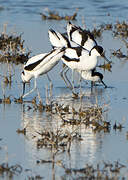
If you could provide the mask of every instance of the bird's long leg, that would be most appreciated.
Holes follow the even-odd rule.
[[[69,88],[72,92],[72,93],[76,95],[74,85],[74,70],[72,70],[72,84],[70,81],[67,76],[67,73],[69,69],[66,65],[60,73],[61,76],[65,83],[68,89]],[[66,70],[66,71],[65,72],[65,70]]]
[[[35,90],[37,89],[37,86],[36,79],[35,77],[34,88],[27,93],[22,96],[22,98],[23,98],[30,94]]]
[[[107,87],[107,86],[103,81],[102,79],[101,82],[104,86],[106,89]]]
[[[74,81],[74,70],[72,68],[72,84],[73,90],[72,90],[75,95]]]
[[[68,66],[66,70],[64,73],[65,81],[66,81],[70,84],[68,86],[72,91],[73,88],[71,83],[67,76],[67,73],[69,70]]]
[[[52,103],[52,94],[53,86],[52,81],[47,73],[48,82],[49,80],[50,84],[50,89],[49,98],[51,101]]]
[[[94,83],[95,82],[91,81],[91,92],[93,92]]]
[[[82,88],[81,88],[82,76],[81,78],[82,70],[80,73],[79,83],[80,85],[80,96],[82,96]]]
[[[49,82],[50,82],[50,99],[52,96],[53,84],[51,79],[50,78],[48,74],[46,74]]]
[[[69,69],[66,65],[60,73],[62,79],[64,80],[66,87],[72,90],[72,86],[70,81],[68,80],[67,75],[66,75]],[[66,70],[66,71],[65,72],[65,70]],[[69,83],[69,84],[68,85],[68,83]]]
[[[72,85],[71,83],[67,77],[67,74],[66,76],[68,69],[69,71],[69,67],[64,74],[65,74],[65,78],[70,85],[70,88],[72,92],[72,94],[76,96],[77,95],[79,95],[75,92],[74,83],[74,70],[72,70]]]
[[[93,88],[94,84],[93,80],[92,82],[91,80],[91,88]]]
[[[49,76],[50,75],[46,74],[47,76],[48,81],[50,82],[50,86],[53,86],[52,81]]]

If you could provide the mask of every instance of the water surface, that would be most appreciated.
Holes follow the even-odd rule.
[[[101,86],[95,87],[92,95],[89,83],[82,82],[82,90],[84,94],[84,98],[82,102],[82,106],[93,105],[97,102],[99,106],[106,106],[107,112],[103,114],[104,119],[111,122],[111,128],[109,133],[94,133],[91,128],[85,128],[85,126],[81,126],[78,130],[81,134],[83,139],[81,142],[77,141],[72,144],[70,157],[67,153],[58,154],[56,157],[56,161],[62,159],[67,168],[83,168],[85,164],[89,163],[92,164],[102,163],[103,161],[114,162],[118,160],[127,166],[128,158],[127,154],[128,144],[127,136],[128,126],[127,110],[128,104],[128,94],[127,96],[128,85],[127,74],[128,64],[127,60],[119,59],[115,57],[111,56],[111,50],[115,50],[122,48],[125,53],[127,50],[120,38],[113,38],[111,32],[107,31],[103,33],[101,40],[100,38],[96,40],[105,48],[107,57],[111,59],[113,63],[112,72],[100,70],[104,75],[104,82],[112,88],[105,89]],[[36,138],[38,133],[44,128],[53,129],[60,124],[60,119],[58,115],[52,116],[44,112],[40,113],[32,109],[28,111],[28,106],[33,106],[30,104],[17,104],[14,102],[14,98],[18,98],[22,92],[22,85],[20,75],[22,69],[22,65],[17,66],[13,65],[1,64],[0,69],[0,74],[3,75],[9,74],[10,70],[14,75],[12,79],[12,85],[5,87],[2,75],[0,78],[1,82],[0,97],[2,99],[4,94],[11,97],[12,103],[10,104],[0,104],[0,139],[1,154],[0,158],[1,162],[7,162],[10,164],[20,164],[23,168],[23,173],[19,176],[15,176],[14,179],[24,179],[28,177],[39,175],[47,179],[59,179],[65,174],[64,169],[57,165],[53,168],[52,164],[41,164],[37,165],[37,160],[43,159],[47,160],[52,158],[52,152],[45,149],[37,150],[36,145]],[[77,21],[72,22],[83,27],[83,20],[89,30],[104,23],[110,23],[114,24],[118,21],[127,21],[128,2],[124,0],[120,1],[115,0],[113,1],[102,1],[98,0],[84,1],[83,0],[77,1],[40,1],[42,0],[35,1],[31,0],[27,1],[19,0],[15,1],[1,1],[0,5],[2,8],[0,12],[0,31],[3,32],[3,24],[7,23],[7,33],[16,32],[20,34],[23,33],[23,39],[25,39],[25,46],[32,51],[31,55],[35,55],[39,53],[48,52],[52,49],[48,37],[48,29],[53,28],[65,33],[66,21],[43,21],[40,16],[40,12],[47,13],[47,8],[56,11],[61,15],[72,14],[78,9]],[[61,61],[49,74],[53,83],[53,100],[78,108],[81,106],[80,100],[73,100],[70,90],[66,88],[64,83],[59,74],[62,68]],[[44,103],[45,103],[45,90],[46,84],[49,84],[45,75],[37,80],[40,93]],[[113,128],[114,122],[123,124],[124,129],[115,131]],[[27,127],[27,135],[18,134],[16,131],[25,127]],[[37,94],[33,93],[25,99],[30,100]],[[27,91],[33,87],[33,81],[32,79],[30,86],[27,86]],[[69,129],[73,131],[74,126]],[[127,177],[127,170],[124,175]],[[101,58],[99,61],[104,62]],[[78,82],[76,78],[76,86]],[[75,91],[79,91],[78,87]],[[69,71],[69,76],[71,75]]]

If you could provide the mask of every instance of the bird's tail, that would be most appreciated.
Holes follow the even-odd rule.
[[[79,46],[83,46],[82,43],[83,39],[82,41],[82,35],[83,29],[82,31],[81,27],[75,25],[70,22],[68,22],[67,27],[67,32],[69,40],[75,43]]]
[[[54,29],[49,29],[48,34],[49,35],[49,39],[54,49],[55,48],[61,48],[66,47],[64,48],[70,47],[70,44],[68,39],[66,38],[68,37],[66,37],[62,34],[58,32],[53,30]]]
[[[69,21],[67,24],[67,31],[68,37],[70,41],[74,41],[74,37],[75,39],[80,38],[79,35],[80,30],[81,32],[84,30],[80,29],[82,28],[73,24]],[[73,39],[72,40],[72,38],[73,38]]]

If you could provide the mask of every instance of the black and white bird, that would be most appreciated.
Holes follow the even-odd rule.
[[[84,49],[89,51],[89,52],[96,46],[98,46],[98,44],[95,39],[93,34],[88,30],[83,29],[80,27],[75,25],[70,22],[68,22],[67,27],[67,31],[68,39],[70,43],[70,44],[74,43],[73,45],[76,47],[80,46],[81,47]],[[102,56],[109,64],[111,62],[105,57],[105,53],[103,53]]]
[[[80,27],[75,25],[70,22],[68,22],[67,27],[67,32],[68,38],[70,42],[71,45],[75,47],[78,46],[80,46],[88,50],[89,52],[93,47],[98,45],[92,33],[88,30],[84,30]]]
[[[91,81],[91,85],[92,87],[94,83],[97,82],[102,83],[106,89],[107,87],[108,86],[104,83],[103,78],[103,74],[99,72],[98,72],[94,69],[89,71],[84,71],[80,72],[81,77],[85,80],[87,80]]]
[[[23,83],[23,94],[22,96],[23,98],[33,92],[37,87],[36,78],[37,80],[38,76],[45,74],[51,70],[59,61],[64,54],[65,50],[65,48],[63,47],[61,48],[53,49],[51,52],[37,55],[30,58],[25,65],[22,74],[21,72],[21,76]],[[28,93],[24,94],[25,92],[25,83],[30,81],[33,78],[35,78],[34,88],[30,91]]]
[[[100,56],[104,58],[109,62],[109,61],[105,56],[104,51],[102,47],[97,45],[97,44],[93,46],[90,50],[86,49],[85,47],[83,48],[81,44],[76,47],[72,47],[70,42],[67,37],[66,37],[60,33],[55,31],[51,29],[47,32],[49,33],[49,38],[51,43],[54,48],[66,47],[65,52],[61,59],[62,59],[63,63],[67,65],[68,67],[72,69],[72,72],[74,72],[74,70],[78,71],[79,73],[83,71],[90,71],[96,68],[97,62],[98,61],[97,57]],[[68,34],[71,34],[69,31]],[[72,39],[71,37],[70,39]],[[72,76],[73,78],[73,75]]]
[[[86,50],[81,47],[70,47],[65,49],[65,52],[61,59],[62,59],[63,62],[69,67],[74,70],[79,71],[89,71],[95,68],[97,64],[98,59],[96,58],[99,56],[104,57],[104,55],[103,48],[100,46],[94,46],[90,51]]]
[[[67,48],[71,47],[71,45],[68,39],[68,37],[67,37],[61,33],[52,29],[49,29],[48,32],[49,39],[54,50],[55,49],[64,47]]]
[[[52,45],[55,49],[59,48],[66,47],[64,55],[62,57],[63,62],[72,69],[81,70],[90,70],[95,68],[97,63],[97,57],[100,56],[104,58],[105,58],[105,60],[109,62],[109,61],[105,56],[104,51],[102,47],[97,45],[93,46],[90,50],[86,50],[88,49],[81,47],[83,46],[72,47],[68,39],[63,35],[62,34],[51,29],[47,32],[49,33],[49,38]]]

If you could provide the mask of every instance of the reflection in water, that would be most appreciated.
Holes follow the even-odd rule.
[[[82,104],[85,107],[92,106],[96,104],[100,105],[104,100],[104,96],[106,92],[105,93],[106,88],[105,90],[102,86],[95,86],[91,91],[91,88],[87,87],[82,88],[82,98],[78,97],[78,99],[72,98],[72,94],[68,92],[67,93],[65,88],[62,92],[62,88],[61,87],[61,92],[57,94],[60,94],[55,97],[57,102],[66,105],[64,106],[68,105],[72,105],[73,107],[78,109]]]
[[[33,108],[29,111],[26,103],[23,108],[22,115],[22,128],[26,127],[26,132],[25,148],[28,154],[29,158],[29,162],[32,167],[32,169],[37,166],[36,162],[41,159],[48,160],[55,159],[55,161],[60,160],[62,160],[66,167],[79,168],[84,166],[87,162],[89,163],[93,163],[97,157],[96,156],[97,151],[98,151],[101,144],[100,138],[97,138],[96,134],[93,131],[91,127],[87,128],[84,124],[78,125],[63,125],[62,121],[58,113],[54,114],[46,113],[48,112],[43,112],[41,113],[37,111],[33,111]],[[36,141],[41,137],[40,133],[44,130],[52,130],[57,131],[55,130],[60,129],[64,132],[65,132],[69,131],[71,133],[75,131],[77,133],[81,135],[82,139],[81,141],[79,140],[72,141],[70,155],[69,157],[67,153],[59,153],[62,155],[56,154],[54,158],[54,153],[53,153],[45,148],[46,149],[37,149]],[[73,100],[71,97],[71,94],[63,94],[60,96],[56,97],[56,102],[58,102],[58,104],[64,104],[65,106],[69,105],[72,108],[79,109],[80,107],[84,108],[90,106],[88,107],[94,106],[97,102],[101,101],[104,90],[99,88],[100,87],[95,87],[95,91],[93,92],[86,91],[82,100],[78,99]],[[48,175],[45,171],[48,167],[50,172],[48,172],[53,178],[54,180],[55,176],[54,172],[55,168],[59,169],[61,170],[58,170],[63,172],[62,168],[58,167],[54,163],[50,164],[45,165],[44,172],[45,176],[46,174]],[[68,114],[65,118],[70,119],[74,118],[72,114]],[[29,106],[33,106],[31,105],[29,104]],[[95,98],[95,103],[94,101]]]
[[[82,0],[76,2],[71,0],[65,1],[45,1],[38,0],[38,3],[32,0],[26,1],[20,0],[6,1],[1,1],[2,10],[0,11],[1,25],[8,22],[7,32],[17,32],[21,35],[23,31],[23,38],[27,47],[32,51],[32,56],[42,52],[48,51],[51,47],[49,43],[47,33],[49,28],[57,29],[64,32],[67,22],[61,21],[42,21],[41,17],[39,13],[43,12],[45,8],[52,10],[57,10],[61,15],[70,14],[77,8],[78,8],[77,24],[82,27],[85,22],[87,29],[91,30],[99,24],[100,25],[105,22],[114,25],[117,20],[120,22],[126,20],[127,18],[128,1],[125,0],[121,1],[117,0],[111,1],[92,0],[87,2]],[[22,113],[19,104],[15,105],[13,100],[11,105],[3,107],[3,104],[0,104],[1,115],[1,137],[4,141],[8,140],[9,154],[15,153],[17,155],[14,161],[22,164],[27,164],[26,167],[30,169],[35,175],[39,174],[47,179],[63,179],[59,176],[65,172],[56,165],[47,164],[38,166],[36,162],[39,159],[43,159],[47,160],[52,158],[52,153],[46,149],[37,150],[36,145],[36,139],[41,136],[39,134],[43,128],[53,129],[58,126],[59,128],[61,124],[60,118],[57,114],[53,115],[50,115],[44,112],[42,113],[37,112],[32,109],[28,111],[27,104],[23,107]],[[71,99],[72,95],[56,88],[55,92],[53,93],[57,102],[77,108],[94,105],[95,103],[100,104],[108,101],[109,96],[111,107],[105,118],[111,120],[112,124],[116,121],[122,123],[122,117],[127,117],[127,108],[128,104],[127,95],[128,84],[127,76],[128,62],[113,56],[112,59],[114,63],[112,69],[112,73],[105,73],[105,81],[109,86],[113,86],[116,88],[107,90],[99,87],[96,87],[92,93],[89,88],[82,89],[85,93],[81,102],[79,99]],[[124,162],[127,161],[127,148],[128,150],[125,131],[127,131],[127,123],[122,134],[120,133],[116,135],[112,129],[110,136],[105,137],[105,133],[101,133],[94,134],[91,128],[87,128],[82,125],[76,128],[77,130],[82,136],[83,141],[76,141],[72,143],[71,150],[71,154],[63,153],[56,155],[55,160],[63,160],[63,161],[67,167],[82,167],[86,163],[90,162],[94,163],[99,162],[99,159],[103,159],[103,154],[105,154],[107,162],[119,159]],[[111,56],[111,50],[116,50],[122,48],[125,55],[127,53],[127,49],[120,38],[112,38],[114,37],[107,31],[102,34],[102,39],[98,39],[99,44],[101,42],[109,57]],[[8,86],[5,90],[5,94],[7,97],[11,95],[12,99],[19,96],[21,92],[21,83],[20,74],[23,69],[17,66],[15,72],[11,71],[14,75],[12,79],[11,90]],[[17,129],[22,119],[22,128],[27,127],[27,132],[26,136],[20,136],[15,133]],[[57,70],[52,71],[53,81],[55,86],[62,86],[62,82],[58,77]],[[2,63],[0,67],[0,75],[6,75],[8,67],[4,68]],[[2,88],[0,90],[0,98],[3,98],[3,88],[2,84],[3,80],[2,76],[0,76],[1,84]],[[68,125],[66,128],[71,131],[72,131],[77,127]],[[41,80],[40,87],[42,88],[43,81]],[[58,177],[54,178],[56,173]],[[70,2],[71,6],[67,6]],[[24,146],[26,151],[24,154]],[[1,33],[3,30],[1,26]],[[122,151],[122,146],[123,148],[123,154]],[[21,150],[18,149],[19,146]],[[19,152],[21,153],[19,157]]]

